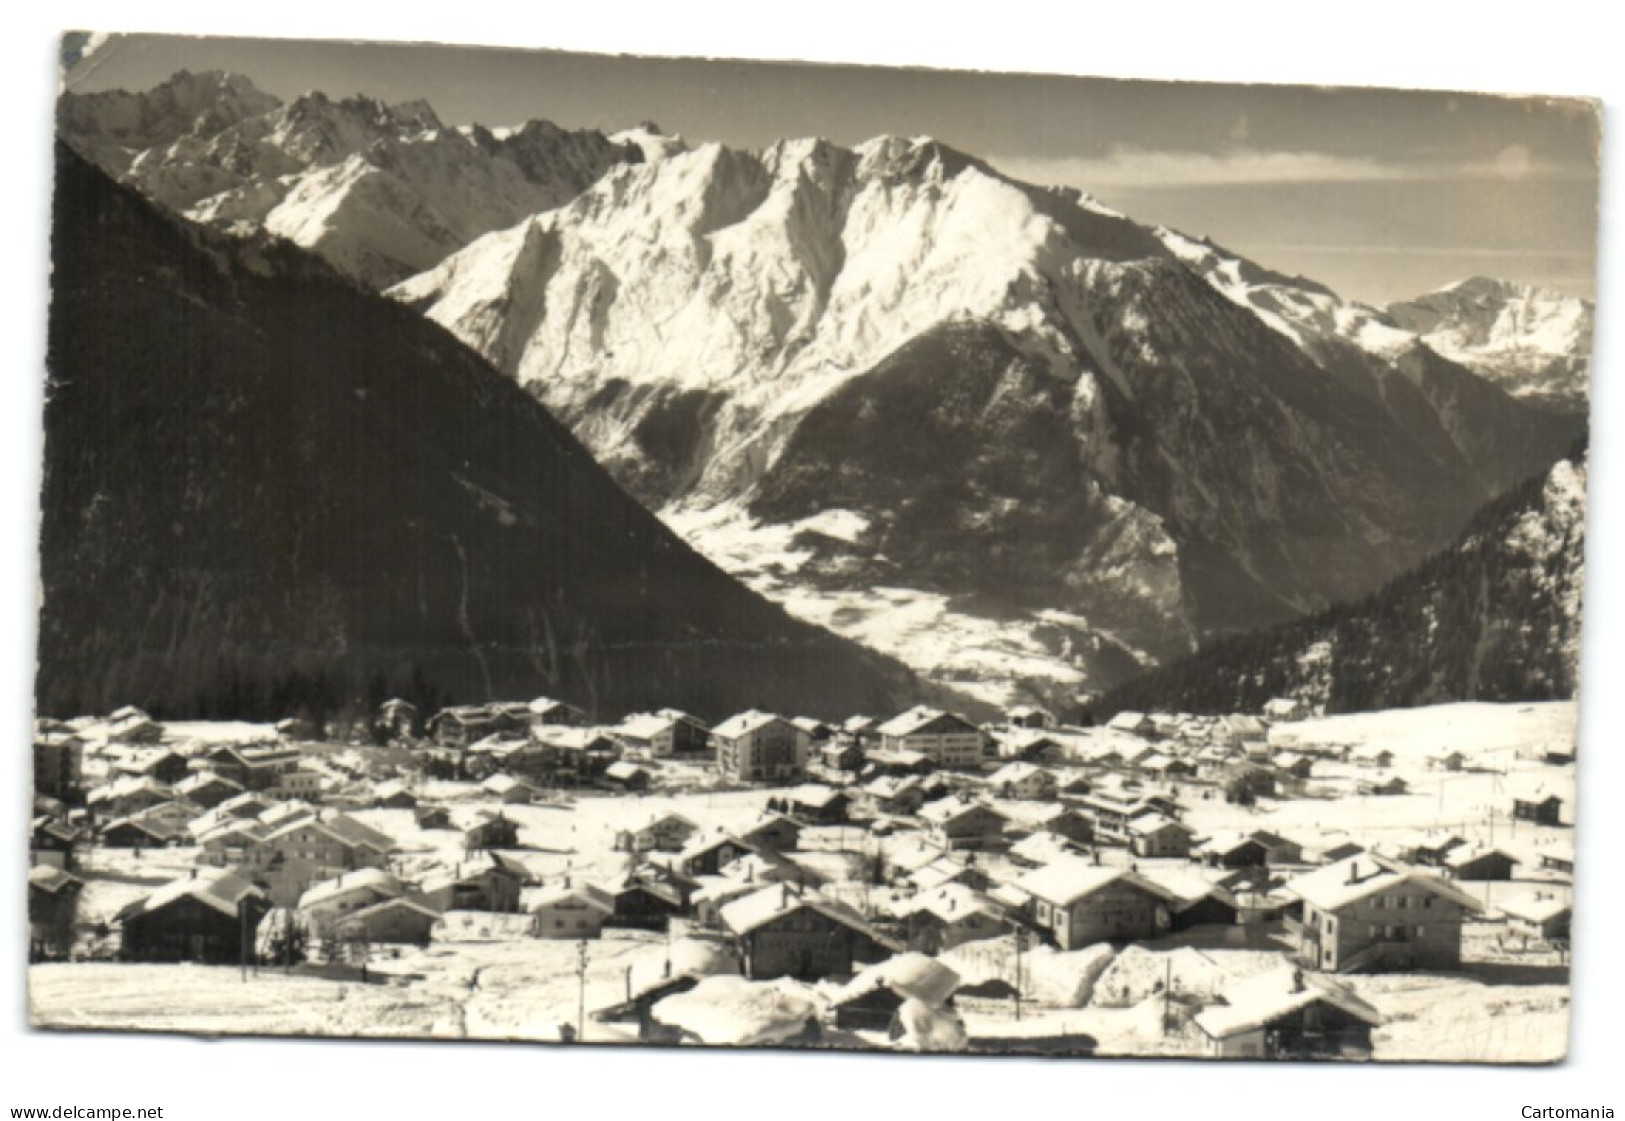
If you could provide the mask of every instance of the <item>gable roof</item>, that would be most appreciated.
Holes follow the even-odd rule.
[[[929,824],[944,825],[974,813],[990,815],[1002,822],[1009,821],[1007,816],[993,807],[979,801],[963,802],[956,798],[943,798],[925,805],[920,809],[917,816]]]
[[[401,883],[385,869],[369,868],[349,872],[318,883],[307,889],[298,899],[297,908],[302,909],[358,891],[373,891],[395,896],[402,892]]]
[[[1383,890],[1406,884],[1421,888],[1475,912],[1483,909],[1476,898],[1445,880],[1412,867],[1366,854],[1359,854],[1286,881],[1285,890],[1323,910],[1333,911]]]
[[[962,716],[926,705],[918,705],[894,717],[875,729],[884,737],[905,737],[919,733],[940,721],[946,721],[959,726],[966,730],[979,732],[978,728]]]
[[[1203,1032],[1213,1039],[1222,1039],[1261,1028],[1312,1003],[1323,1002],[1333,1005],[1351,1017],[1376,1028],[1383,1022],[1382,1013],[1338,983],[1315,974],[1283,968],[1238,982],[1223,990],[1222,1004],[1212,1006],[1197,1014],[1194,1021]]]
[[[712,729],[713,735],[726,739],[735,739],[755,732],[776,722],[783,723],[792,728],[796,727],[784,718],[776,714],[752,709],[734,715]]]
[[[225,915],[236,918],[239,902],[246,897],[265,898],[264,892],[243,875],[228,869],[211,870],[199,868],[186,877],[171,882],[120,910],[115,917],[117,922],[152,912],[184,898],[190,898]]]
[[[898,948],[891,940],[881,935],[857,912],[845,904],[815,892],[800,893],[787,884],[776,884],[730,902],[721,908],[719,916],[726,927],[735,935],[745,935],[797,910],[808,909],[894,949]]]
[[[1101,866],[1079,857],[1061,857],[1043,867],[1028,873],[1014,882],[1014,886],[1027,894],[1052,904],[1068,906],[1120,881],[1129,884],[1169,902],[1176,902],[1176,896],[1168,889],[1127,868]]]

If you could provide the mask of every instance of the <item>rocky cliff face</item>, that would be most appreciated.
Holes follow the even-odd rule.
[[[569,200],[615,163],[646,158],[638,143],[613,141],[596,132],[570,132],[538,120],[514,129],[447,128],[423,101],[391,106],[363,97],[334,100],[315,92],[284,105],[239,75],[182,73],[150,92],[64,95],[59,104],[59,135],[76,150],[153,199],[195,221],[221,228],[269,232],[312,250],[346,275],[370,287],[382,287],[431,266],[478,236]]]
[[[671,704],[714,717],[751,704],[830,716],[905,707],[919,690],[902,666],[788,617],[703,559],[624,493],[541,405],[439,328],[397,304],[358,290],[308,253],[275,240],[225,238],[167,216],[64,150],[58,165],[41,546],[43,591],[36,700],[42,713],[64,715],[134,703],[168,715],[276,716],[338,707],[370,692],[400,692],[441,701],[560,695],[604,717]]]
[[[1357,711],[1467,700],[1517,701],[1572,698],[1578,685],[1584,564],[1586,459],[1582,450],[1485,507],[1454,544],[1369,596],[1298,621],[1231,639],[1121,686],[1104,699],[1102,711],[1158,709],[1168,711],[1257,711],[1272,696],[1298,697],[1334,711]]]
[[[1363,591],[1444,543],[1486,498],[1559,456],[1575,428],[1522,406],[1367,309],[1169,231],[1144,227],[1076,193],[1032,188],[931,140],[878,139],[851,151],[812,139],[747,153],[710,145],[648,165],[616,167],[570,204],[478,241],[390,293],[442,323],[540,396],[629,488],[701,548],[797,613],[900,655],[924,671],[1003,699],[1027,677],[1080,687],[1189,650],[1202,635],[1278,620]]]

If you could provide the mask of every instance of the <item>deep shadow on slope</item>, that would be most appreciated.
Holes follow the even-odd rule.
[[[353,288],[312,257],[282,243],[228,241],[170,218],[58,146],[41,550],[42,606],[36,698],[41,713],[68,714],[135,702],[166,715],[276,716],[396,691],[440,701],[559,694],[603,716],[663,703],[714,716],[752,704],[825,714],[889,710],[913,699],[914,681],[901,666],[790,618],[699,557],[621,490],[540,405],[444,331],[407,309]]]

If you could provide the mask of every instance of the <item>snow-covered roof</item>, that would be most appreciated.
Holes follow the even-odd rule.
[[[1212,1039],[1221,1039],[1259,1029],[1312,1003],[1322,1001],[1331,1004],[1350,1016],[1374,1027],[1382,1023],[1381,1013],[1339,984],[1326,978],[1292,969],[1281,969],[1236,982],[1222,992],[1223,1003],[1212,1006],[1197,1014],[1195,1024]]]
[[[1337,862],[1289,880],[1284,887],[1287,891],[1323,910],[1333,911],[1378,892],[1404,884],[1421,888],[1476,912],[1482,909],[1477,899],[1441,878],[1411,867],[1361,854]]]
[[[1007,816],[996,809],[982,802],[962,802],[958,798],[948,797],[926,804],[919,811],[917,816],[929,824],[943,826],[973,813],[990,815],[1002,821],[1008,820]]]
[[[351,926],[388,911],[402,909],[414,911],[426,917],[437,919],[441,916],[441,912],[421,901],[404,895],[384,899],[346,915],[339,919],[336,926],[341,929]]]
[[[974,726],[962,717],[928,705],[918,705],[894,717],[882,724],[876,729],[881,736],[894,737],[905,737],[916,733],[928,725],[940,719],[945,718],[962,725],[969,730],[976,730]]]
[[[631,739],[647,741],[665,733],[673,728],[678,721],[675,717],[657,714],[637,713],[627,717],[611,730],[616,733]]]
[[[718,914],[726,927],[736,935],[746,934],[799,909],[810,909],[840,924],[860,932],[883,944],[891,944],[876,932],[860,914],[845,904],[816,892],[799,892],[787,884],[776,884],[726,904]]]
[[[614,913],[614,904],[599,892],[583,886],[556,886],[525,890],[523,895],[523,905],[526,910],[533,913],[544,908],[553,907],[572,901],[583,903],[606,914]]]
[[[789,723],[784,718],[772,713],[755,710],[748,710],[729,718],[713,728],[713,734],[724,739],[735,739],[755,732],[775,722]]]
[[[180,899],[189,897],[223,914],[236,917],[239,903],[245,896],[264,898],[264,892],[246,877],[232,870],[197,868],[187,876],[167,884],[119,912],[119,919],[125,919],[156,910]]]
[[[921,891],[897,904],[892,910],[900,916],[928,913],[946,922],[956,922],[977,914],[998,918],[1002,916],[1004,910],[991,897],[962,883],[947,883],[932,889]]]
[[[1127,882],[1171,902],[1175,896],[1162,886],[1129,869],[1097,865],[1081,857],[1062,857],[1015,880],[1013,885],[1026,894],[1053,904],[1068,906],[1114,883]]]
[[[339,876],[317,883],[305,891],[299,898],[297,908],[303,909],[358,891],[374,891],[389,895],[399,895],[402,890],[400,883],[390,872],[378,867],[347,872]]]
[[[773,1044],[795,1036],[821,1015],[822,1002],[810,986],[786,979],[754,983],[740,976],[706,976],[692,990],[667,997],[652,1005],[651,1014],[658,1022],[691,1034],[706,1044],[717,1046],[741,1046]]]
[[[940,1006],[951,997],[960,984],[960,974],[933,958],[919,952],[905,952],[862,970],[835,994],[833,1003],[840,1005],[864,996],[882,987],[906,998],[918,999],[929,1005]]]
[[[1518,895],[1498,902],[1497,909],[1507,916],[1533,922],[1545,922],[1572,909],[1572,903],[1560,893],[1538,889],[1532,892]]]

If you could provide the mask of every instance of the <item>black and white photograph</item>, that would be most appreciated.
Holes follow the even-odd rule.
[[[16,373],[37,383],[37,507],[31,689],[26,1018],[32,1034],[530,1043],[579,1048],[951,1054],[993,1077],[1015,1056],[1063,1059],[1080,1072],[1127,1059],[1365,1064],[1563,1064],[1570,1052],[1579,749],[1612,750],[1579,720],[1604,106],[1576,94],[1236,82],[410,42],[120,31],[64,30],[57,42],[42,363]]]

